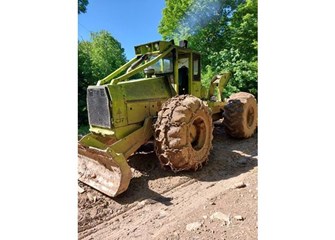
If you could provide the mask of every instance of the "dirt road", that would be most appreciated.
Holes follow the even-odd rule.
[[[153,151],[153,144],[148,144],[130,158],[129,163],[132,167],[134,176],[127,191],[114,199],[108,197],[81,183],[78,185],[86,191],[78,194],[78,239],[229,239],[257,239],[257,198],[258,194],[257,183],[257,161],[258,157],[257,148],[257,134],[247,140],[236,140],[228,137],[220,125],[215,127],[214,133],[213,148],[208,163],[200,171],[175,173],[160,168],[158,160]]]

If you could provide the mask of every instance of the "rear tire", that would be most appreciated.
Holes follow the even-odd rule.
[[[208,107],[199,98],[189,95],[182,95],[171,98],[163,104],[162,108],[158,115],[157,121],[154,125],[155,133],[155,151],[160,161],[162,166],[168,166],[175,172],[186,170],[196,170],[202,167],[203,163],[207,162],[209,153],[212,147],[213,127],[211,115]]]
[[[257,108],[257,103],[255,98],[252,94],[243,92],[232,94],[228,100],[228,102],[225,106],[223,115],[224,119],[223,123],[225,128],[226,133],[235,138],[248,138],[252,136],[256,130],[258,113]]]

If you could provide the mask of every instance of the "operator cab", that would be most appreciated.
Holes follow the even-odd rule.
[[[174,42],[166,42],[162,41],[145,44],[135,47],[135,52],[140,56],[142,56],[146,63],[152,61],[165,51],[161,49],[168,49],[171,45],[176,47],[170,52],[153,64],[144,69],[144,73],[147,79],[148,78],[164,76],[179,95],[184,94],[191,94],[198,97],[201,97],[201,85],[200,78],[201,80],[200,67],[200,54],[188,48],[188,42],[185,40],[179,42],[179,46],[174,44]]]
[[[178,54],[178,93],[181,94],[194,94],[193,92],[200,83],[201,76],[200,75],[200,54],[193,52],[185,52],[180,51]],[[192,61],[192,64],[189,63]]]

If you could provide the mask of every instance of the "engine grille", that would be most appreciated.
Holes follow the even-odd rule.
[[[87,104],[89,121],[90,125],[102,127],[107,128],[111,128],[111,117],[109,105],[110,100],[108,95],[107,88],[104,86],[90,86],[87,90]]]

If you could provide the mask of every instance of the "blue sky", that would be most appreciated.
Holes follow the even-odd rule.
[[[165,0],[118,0],[114,1],[108,0],[89,0],[86,13],[83,13],[78,16],[78,40],[90,40],[90,32],[96,32],[102,30],[106,30],[110,32],[114,38],[119,41],[124,49],[128,60],[134,57],[134,46],[144,43],[154,41],[161,39],[161,36],[158,32],[158,26],[162,17],[162,11],[165,6]]]

